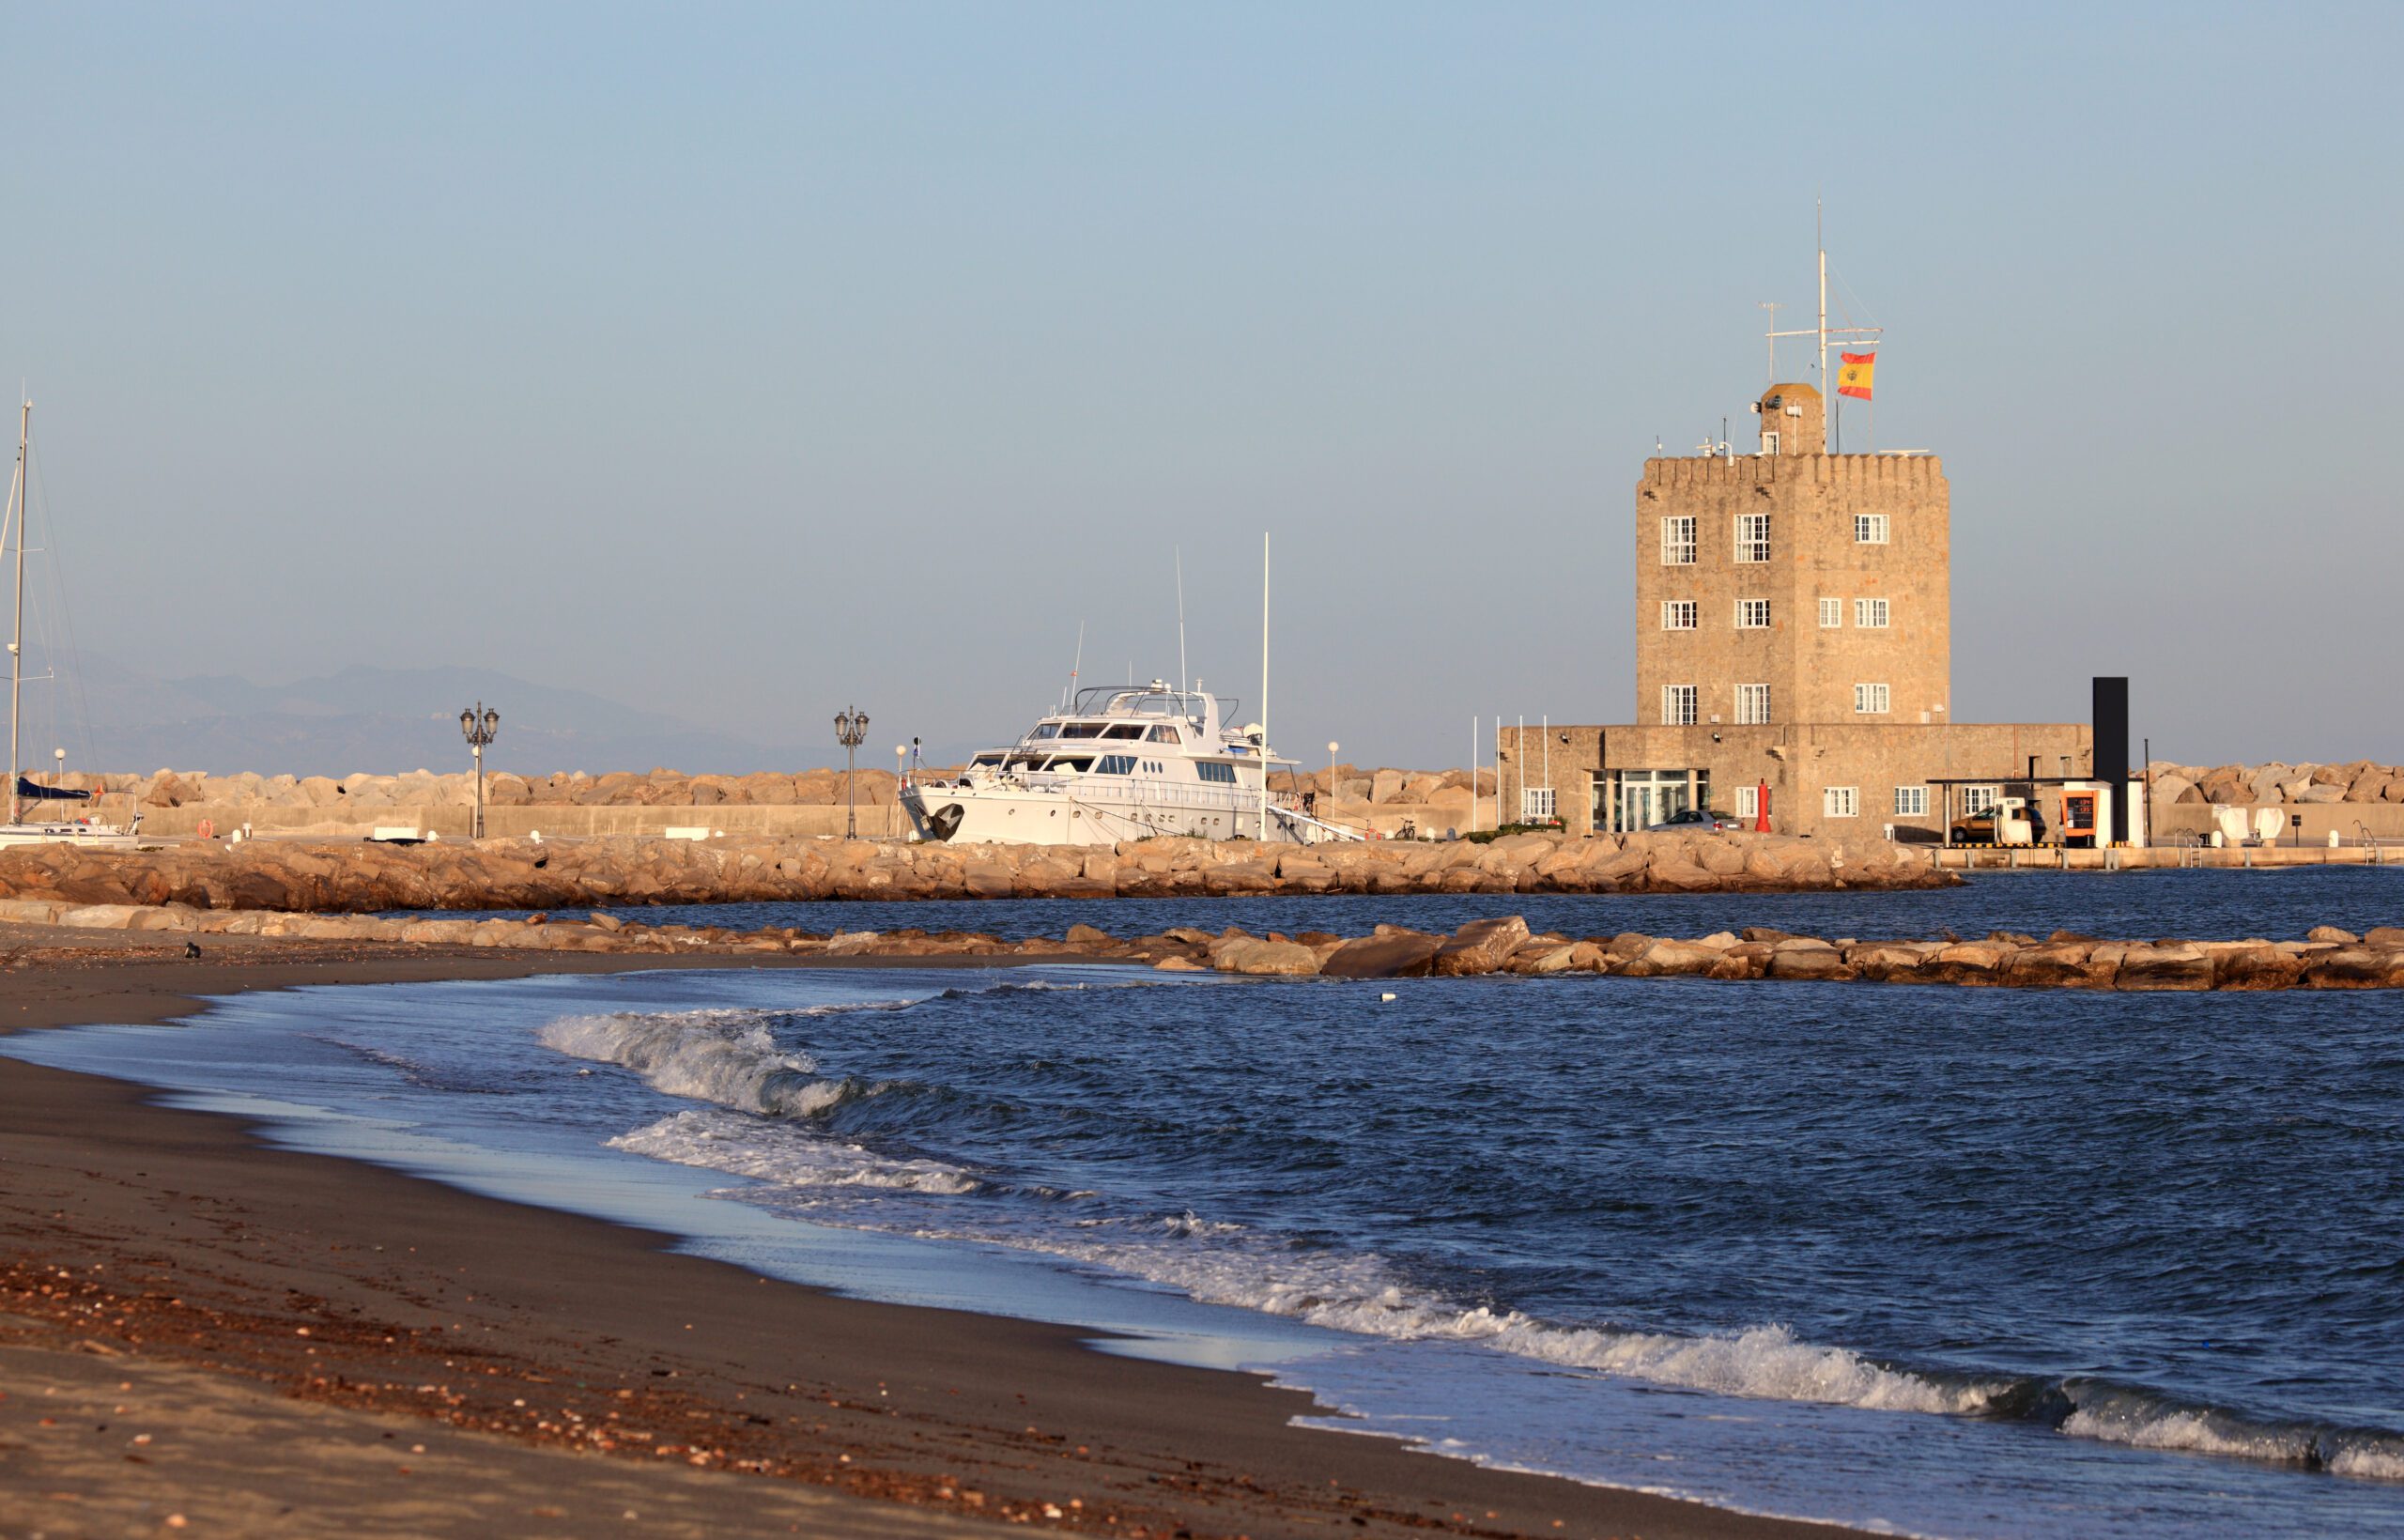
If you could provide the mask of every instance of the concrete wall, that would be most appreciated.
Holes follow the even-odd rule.
[[[2381,802],[2372,804],[2340,802],[2304,804],[2260,804],[2280,814],[2283,825],[2278,839],[2284,844],[2297,838],[2290,820],[2301,815],[2304,843],[2324,846],[2333,829],[2344,840],[2354,841],[2367,836],[2380,839],[2404,841],[2404,804]],[[2213,805],[2203,803],[2168,803],[2157,798],[2153,807],[2156,839],[2182,836],[2208,837],[2215,827]],[[2245,808],[2250,822],[2255,808]]]
[[[541,805],[485,808],[485,829],[494,838],[522,837],[538,831],[547,838],[659,834],[671,827],[704,827],[734,836],[794,838],[842,835],[846,827],[846,808],[818,805],[638,806]],[[389,806],[357,809],[281,807],[253,803],[198,804],[142,809],[145,835],[192,835],[207,820],[220,839],[247,823],[255,835],[367,836],[375,827],[418,827],[452,839],[469,836],[471,808],[448,804]],[[906,833],[906,822],[892,804],[858,808],[858,830],[863,837],[878,838]]]

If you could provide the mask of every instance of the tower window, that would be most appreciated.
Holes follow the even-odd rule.
[[[1694,725],[1697,720],[1698,688],[1693,685],[1670,685],[1662,687],[1662,718],[1664,725],[1680,726]]]
[[[1661,627],[1665,630],[1696,630],[1698,622],[1698,606],[1694,600],[1662,601]]]
[[[1818,624],[1823,628],[1840,628],[1842,624],[1842,600],[1836,597],[1822,597],[1818,602]]]
[[[1738,599],[1735,604],[1735,624],[1739,628],[1753,629],[1767,628],[1770,624],[1770,601],[1766,599]]]
[[[1924,785],[1896,786],[1894,793],[1894,813],[1900,817],[1926,817],[1928,812],[1928,787]]]
[[[1860,544],[1885,545],[1889,543],[1889,520],[1888,515],[1857,515],[1854,519],[1855,540]]]
[[[1764,455],[1775,456],[1780,454],[1780,436],[1778,431],[1765,429],[1762,434],[1762,452]]]
[[[1832,787],[1824,788],[1824,816],[1833,819],[1857,817],[1858,809],[1858,792],[1857,787]]]
[[[1742,563],[1766,562],[1771,560],[1770,529],[1770,516],[1766,514],[1736,515],[1735,529],[1735,560]]]
[[[1697,519],[1690,516],[1664,516],[1661,521],[1661,563],[1667,565],[1695,564],[1697,561]]]
[[[1770,686],[1766,684],[1740,684],[1735,686],[1735,720],[1738,725],[1761,725],[1770,723]]]
[[[1873,628],[1885,628],[1888,626],[1889,604],[1888,599],[1882,598],[1857,598],[1855,602],[1855,624],[1857,627]]]
[[[1857,715],[1887,715],[1889,711],[1889,688],[1888,685],[1864,683],[1856,685],[1855,708]]]

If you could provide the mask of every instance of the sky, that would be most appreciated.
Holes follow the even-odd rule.
[[[1191,670],[1257,715],[1261,536],[1273,537],[1271,733],[1289,754],[1432,767],[1466,760],[1472,718],[1632,719],[1634,485],[1657,439],[1678,453],[1741,423],[1765,378],[1763,300],[1811,314],[1816,197],[1846,314],[1883,326],[1878,441],[1939,451],[1951,485],[1956,719],[2083,720],[2092,673],[2131,675],[2134,729],[2173,760],[2404,758],[2394,587],[2404,562],[2389,398],[2404,321],[2404,119],[2393,98],[2404,8],[1415,5],[17,7],[0,101],[0,361],[34,395],[40,483],[81,645],[156,674],[235,673],[270,683],[362,664],[486,667],[765,737],[863,705],[879,741],[1010,738],[1060,692],[1084,627],[1084,682],[1175,675],[1180,559]]]

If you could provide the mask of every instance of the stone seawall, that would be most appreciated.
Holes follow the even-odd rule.
[[[2319,926],[2301,941],[2114,941],[2057,932],[2046,938],[2000,932],[1978,941],[1829,939],[1755,928],[1687,940],[1636,932],[1581,938],[1532,931],[1518,915],[1472,921],[1448,935],[1381,925],[1367,936],[1176,929],[1123,939],[1088,925],[1071,925],[1061,938],[1008,940],[982,932],[862,931],[822,933],[778,926],[750,931],[628,923],[612,915],[469,919],[209,911],[182,905],[73,904],[36,900],[0,900],[0,923],[93,931],[111,930],[284,943],[493,948],[528,951],[909,962],[946,958],[1111,962],[1171,971],[1350,980],[1432,977],[1603,975],[1632,978],[1888,983],[2131,992],[2404,989],[2404,928],[2380,927],[2364,933]]]
[[[541,909],[607,905],[806,901],[1549,892],[1616,893],[1935,887],[1960,880],[1937,869],[1929,853],[1877,841],[1713,834],[1578,838],[1526,834],[1483,843],[1380,841],[1302,847],[1162,839],[1089,848],[836,840],[500,839],[410,846],[274,840],[201,841],[134,854],[29,845],[0,853],[0,898],[282,911],[365,912],[404,909]]]

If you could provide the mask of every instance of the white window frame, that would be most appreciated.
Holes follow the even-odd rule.
[[[1855,712],[1858,715],[1888,715],[1890,710],[1890,689],[1886,683],[1857,683],[1855,687]]]
[[[1772,720],[1770,685],[1766,683],[1757,684],[1738,684],[1734,685],[1735,713],[1734,718],[1736,725],[1766,725]]]
[[[1661,520],[1661,565],[1694,565],[1699,560],[1699,522],[1696,516],[1664,516]]]
[[[1824,788],[1824,816],[1832,819],[1846,819],[1858,817],[1858,792],[1857,787],[1832,787]]]
[[[1762,433],[1762,454],[1767,456],[1777,456],[1780,451],[1780,435],[1778,430],[1764,429]]]
[[[1771,601],[1765,598],[1755,599],[1740,598],[1734,601],[1735,626],[1739,629],[1767,629],[1770,625],[1770,610]]]
[[[1540,824],[1551,821],[1555,817],[1556,798],[1555,789],[1549,787],[1522,787],[1522,824]]]
[[[1959,790],[1959,798],[1963,814],[1967,816],[1990,810],[2001,797],[2001,788],[1999,784],[1962,786]]]
[[[1896,817],[1924,818],[1928,815],[1929,801],[1927,785],[1902,785],[1895,788],[1893,810]]]
[[[1770,514],[1740,514],[1735,516],[1735,562],[1744,564],[1764,563],[1772,560]]]
[[[1854,600],[1855,613],[1854,624],[1858,628],[1883,629],[1888,627],[1890,612],[1889,601],[1883,597],[1864,597]]]
[[[1699,689],[1696,685],[1665,685],[1662,688],[1662,721],[1665,726],[1690,726],[1697,723],[1699,713]]]
[[[1666,631],[1692,631],[1699,627],[1699,606],[1695,600],[1664,600],[1662,604],[1661,628]]]
[[[1854,520],[1856,544],[1885,545],[1889,544],[1889,515],[1856,514]]]
[[[1734,808],[1735,817],[1749,821],[1757,820],[1759,813],[1759,785],[1748,784],[1735,789]]]
[[[1843,602],[1841,597],[1823,596],[1819,600],[1819,625],[1823,628],[1841,628],[1842,624]]]

